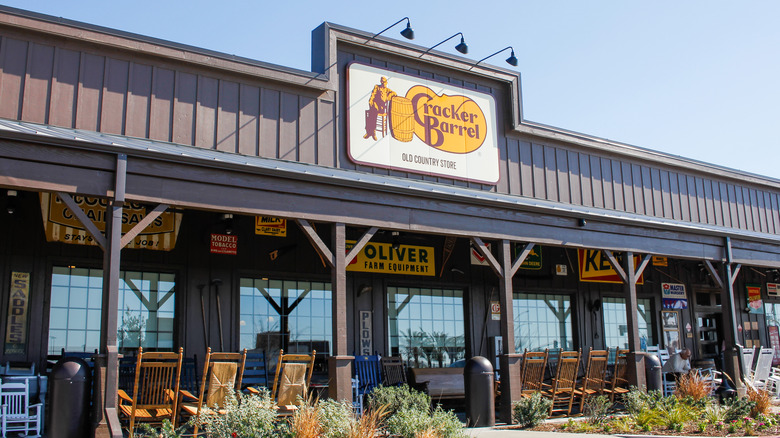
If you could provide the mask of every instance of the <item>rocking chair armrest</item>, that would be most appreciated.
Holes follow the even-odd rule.
[[[254,387],[251,387],[251,386],[244,389],[250,394],[258,395],[262,392],[261,391]]]
[[[164,389],[163,391],[170,401],[175,402],[177,399],[177,394],[174,390],[168,389]]]
[[[127,402],[132,403],[132,399],[124,390],[120,389],[118,389],[117,393],[120,400],[123,400]]]
[[[182,389],[180,389],[179,392],[180,397],[179,400],[185,399],[189,399],[197,401],[199,397],[195,397],[190,391]]]

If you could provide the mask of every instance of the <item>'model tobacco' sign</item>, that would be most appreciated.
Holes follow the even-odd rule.
[[[490,184],[495,184],[499,177],[499,154],[497,145],[495,103],[492,95],[357,63],[348,66],[348,150],[350,158],[357,163]]]

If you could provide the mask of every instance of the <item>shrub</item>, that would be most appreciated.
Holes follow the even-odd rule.
[[[611,405],[608,397],[604,395],[601,395],[596,397],[589,397],[586,401],[584,407],[584,416],[590,417],[590,421],[596,424],[601,423],[608,415]]]
[[[724,420],[727,423],[744,418],[749,416],[755,407],[756,403],[743,396],[742,398],[734,398],[726,401],[727,411]]]
[[[513,419],[522,427],[534,427],[549,416],[549,412],[552,405],[552,401],[543,397],[541,393],[535,391],[531,396],[523,398],[513,404]]]
[[[186,430],[186,425],[175,429],[169,419],[165,419],[162,423],[161,428],[157,430],[147,423],[141,423],[138,427],[139,431],[136,432],[136,437],[163,438],[181,438],[184,434]]]
[[[677,385],[674,395],[678,398],[682,399],[690,396],[695,401],[708,398],[712,388],[710,381],[706,380],[698,373],[688,373],[677,378]]]
[[[207,435],[216,438],[255,437],[264,438],[274,436],[276,414],[273,402],[268,391],[264,390],[260,395],[239,394],[238,397],[231,394],[225,399],[224,414],[214,415],[207,410],[195,421],[200,421]]]
[[[383,408],[379,408],[375,410],[366,410],[361,417],[357,419],[354,427],[350,433],[348,438],[374,438],[380,435],[382,420],[386,415],[387,411]]]
[[[760,415],[768,415],[772,402],[772,397],[768,391],[749,387],[747,391],[747,396],[749,400],[755,403],[755,407],[751,411],[751,417],[757,417]]]
[[[402,410],[417,410],[426,414],[430,411],[431,401],[430,396],[419,391],[414,390],[407,385],[389,387],[381,386],[374,389],[368,396],[368,403],[369,409],[375,411],[381,408],[390,416]]]
[[[317,408],[317,418],[321,426],[322,432],[324,438],[348,438],[353,430],[356,426],[356,420],[354,416],[351,403],[347,402],[340,402],[330,399],[319,401]]]
[[[288,430],[290,435],[299,438],[317,438],[324,435],[322,425],[320,421],[319,405],[306,402],[299,407],[288,421]]]
[[[629,392],[623,395],[622,402],[627,412],[632,415],[648,410],[657,409],[663,402],[664,398],[661,391],[651,391],[645,392],[637,388],[632,386]]]
[[[403,438],[414,438],[420,436],[435,436],[439,438],[453,438],[464,437],[463,425],[453,412],[438,407],[430,413],[421,410],[403,409],[395,413],[387,420],[388,430],[391,434],[400,436]]]
[[[703,418],[709,423],[714,425],[725,422],[727,407],[723,406],[716,402],[709,402],[705,408],[703,414]]]
[[[684,403],[676,403],[668,407],[662,409],[662,414],[660,418],[661,424],[667,427],[668,429],[676,431],[681,431],[686,422],[696,419],[698,416],[694,409],[691,406]]]

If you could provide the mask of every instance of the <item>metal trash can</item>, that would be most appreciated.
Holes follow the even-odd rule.
[[[49,405],[47,421],[48,438],[55,438],[85,437],[91,435],[87,429],[89,416],[89,404],[91,380],[91,373],[88,365],[83,359],[72,357],[64,357],[58,361],[50,373],[49,384]]]
[[[646,382],[648,391],[663,391],[662,376],[662,368],[659,357],[654,354],[646,353],[645,356],[645,360]]]
[[[467,361],[464,368],[464,378],[466,406],[467,427],[491,427],[495,425],[494,371],[491,362],[484,357],[476,356]]]

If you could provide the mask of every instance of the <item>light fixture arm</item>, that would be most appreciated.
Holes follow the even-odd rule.
[[[405,30],[400,33],[404,36],[409,39],[414,39],[413,32],[411,29],[410,23],[410,19],[408,17],[404,17],[391,25],[372,36],[367,42],[371,41],[381,34],[398,24],[405,20],[407,21],[407,26]],[[412,36],[406,36],[410,34]]]
[[[508,49],[511,49],[511,53],[510,57],[506,60],[507,63],[513,66],[517,66],[517,59],[515,56],[514,50],[512,46],[508,46],[504,48],[481,59],[474,64],[474,66],[476,66],[483,61]]]
[[[436,44],[425,51],[420,57],[428,53],[436,47],[454,38],[459,35],[461,36],[461,44],[465,45],[463,33],[459,32],[455,34]]]

